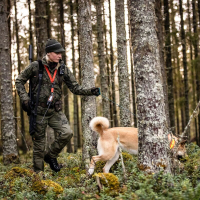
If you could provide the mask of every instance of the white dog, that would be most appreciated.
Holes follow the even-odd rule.
[[[95,156],[92,157],[90,164],[89,171],[88,171],[90,175],[94,173],[95,163],[98,161],[107,161],[106,164],[103,169],[103,172],[108,173],[112,165],[118,160],[119,156],[119,146],[124,150],[129,152],[129,153],[137,155],[138,153],[138,129],[133,127],[121,127],[109,128],[109,122],[107,118],[101,117],[96,117],[91,120],[90,125],[90,126],[92,130],[97,132],[100,136],[98,140],[98,147],[97,145],[99,155]],[[181,143],[179,143],[177,153],[180,159],[186,152],[185,147],[185,141]],[[178,142],[178,138],[169,134],[168,139],[170,143],[170,148],[173,148]]]

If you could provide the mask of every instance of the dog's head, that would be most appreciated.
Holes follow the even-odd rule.
[[[182,138],[175,137],[174,135],[170,134],[168,136],[168,139],[170,143],[170,148],[173,152],[174,153],[176,158],[181,161],[185,161],[185,157],[187,156],[186,150],[186,146],[185,148],[187,142],[188,141]]]

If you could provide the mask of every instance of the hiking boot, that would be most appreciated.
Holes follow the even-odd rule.
[[[49,164],[51,169],[56,172],[59,172],[60,170],[60,166],[59,166],[56,158],[53,158],[47,154],[44,156],[44,161]]]

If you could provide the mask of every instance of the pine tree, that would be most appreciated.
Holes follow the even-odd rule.
[[[45,54],[45,45],[48,38],[48,24],[47,7],[48,1],[44,1],[36,0],[35,3],[35,25],[36,37],[37,55],[37,59],[42,59],[42,58]]]
[[[112,33],[112,23],[111,6],[111,0],[108,0],[109,4],[109,20],[110,24],[109,22],[110,28],[110,56],[111,74],[111,78],[112,90],[111,88],[112,96],[112,101],[115,103],[110,106],[112,106],[111,113],[112,113],[111,116],[111,125],[116,127],[118,126],[117,111],[115,102],[116,102],[115,85],[115,80],[114,63],[114,55],[113,46],[112,42],[113,44],[112,36],[113,38]]]
[[[101,0],[96,0],[95,2],[96,8],[97,26],[97,34],[98,48],[98,52],[99,64],[100,72],[99,72],[101,79],[101,91],[103,95],[102,98],[103,116],[109,119],[110,119],[110,105],[108,99],[109,96],[107,72],[105,60],[105,55],[104,51],[105,51],[104,39],[103,20],[102,15],[103,1]]]
[[[21,65],[20,50],[19,51],[20,47],[19,34],[19,29],[17,15],[18,11],[17,13],[17,7],[16,0],[14,0],[15,14],[15,34],[16,38],[17,52],[16,51],[17,55],[17,59],[18,69],[18,73],[22,72],[21,71]],[[27,149],[25,143],[25,132],[24,115],[23,110],[21,104],[21,102],[19,107],[20,109],[20,122],[21,128],[20,132],[22,143],[22,150],[24,154],[26,153]]]
[[[115,0],[116,20],[117,43],[117,49],[118,69],[119,90],[120,102],[120,126],[126,127],[130,127],[131,125],[130,104],[130,96],[129,77],[127,63],[127,56],[126,35],[125,25],[124,6],[124,0]]]
[[[184,95],[185,99],[184,103],[185,111],[185,118],[187,124],[189,121],[189,97],[188,92],[189,94],[188,81],[188,72],[187,63],[186,46],[186,39],[184,27],[183,12],[182,4],[182,0],[179,0],[179,8],[181,19],[181,40],[182,48],[183,60],[184,76]],[[190,139],[190,132],[189,127],[187,133],[188,139]]]
[[[89,88],[94,87],[95,84],[94,79],[94,71],[93,56],[92,35],[91,12],[91,1],[89,0],[78,0],[78,20],[79,26],[80,48],[80,56],[81,66],[82,72],[81,70],[82,85],[85,88]],[[94,96],[88,97],[88,96],[82,98],[82,119],[83,141],[83,155],[82,157],[85,164],[86,169],[87,169],[90,161],[90,156],[95,155],[96,153],[97,141],[97,137],[96,133],[92,132],[90,128],[89,127],[89,122],[90,122],[92,118],[96,116],[96,103],[95,98]]]
[[[140,168],[149,172],[158,172],[163,165],[164,167],[164,171],[169,172],[171,171],[170,160],[168,153],[167,128],[167,120],[165,110],[165,105],[162,82],[161,65],[160,67],[159,43],[156,31],[155,0],[148,1],[144,0],[139,1],[135,0],[130,2],[129,7],[131,11],[130,16],[131,25],[132,43],[134,59],[137,100],[138,125],[139,135],[139,164]]]
[[[8,164],[15,162],[19,162],[19,158],[18,154],[16,137],[15,128],[14,112],[13,107],[12,84],[11,68],[10,57],[10,53],[9,32],[8,27],[9,27],[7,19],[8,19],[7,8],[7,0],[1,0],[0,3],[1,10],[0,15],[0,38],[1,36],[0,45],[0,62],[1,76],[0,74],[1,82],[1,128],[2,132],[3,150],[3,161],[5,165]]]

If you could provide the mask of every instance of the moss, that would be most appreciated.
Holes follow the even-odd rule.
[[[49,180],[42,180],[41,182],[44,186],[45,187],[49,188],[53,188],[53,190],[56,194],[60,194],[64,191],[63,190],[62,186],[61,186],[57,183],[53,181]]]
[[[46,194],[47,190],[48,192],[48,187],[44,185],[37,174],[34,174],[33,176],[32,183],[32,187],[31,185],[32,190],[40,194]]]
[[[99,173],[97,174],[98,173],[94,174],[94,177],[99,177],[100,179],[101,184],[109,189],[106,190],[106,192],[119,192],[120,187],[118,186],[120,186],[119,182],[118,177],[117,178],[114,174],[110,173]]]
[[[20,167],[15,167],[13,168],[4,175],[4,178],[10,180],[12,180],[18,177],[27,177],[31,178],[33,176],[34,172],[32,170],[28,170]]]

